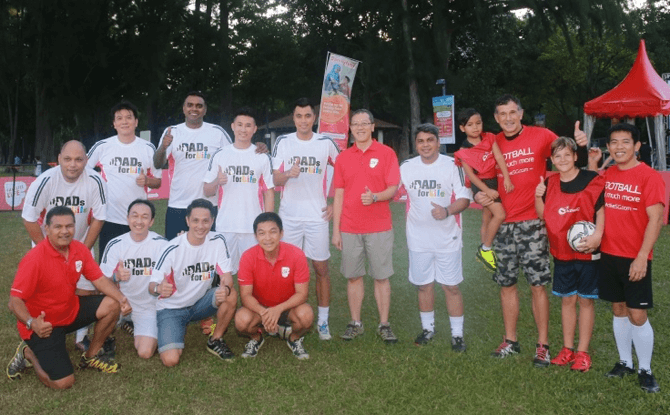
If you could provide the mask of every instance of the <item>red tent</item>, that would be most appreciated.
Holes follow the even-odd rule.
[[[626,118],[651,117],[670,114],[670,85],[666,84],[653,67],[647,56],[645,42],[641,39],[636,61],[626,77],[615,88],[584,104],[584,113],[600,118],[615,118],[622,119]]]

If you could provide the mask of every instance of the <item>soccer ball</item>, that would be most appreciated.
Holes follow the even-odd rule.
[[[578,251],[578,249],[581,244],[580,242],[582,238],[592,235],[595,231],[596,227],[594,223],[587,221],[578,221],[571,226],[567,233],[567,239],[568,243],[573,250]]]

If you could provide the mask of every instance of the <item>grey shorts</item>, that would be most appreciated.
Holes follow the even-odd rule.
[[[370,276],[375,279],[381,280],[386,279],[393,275],[392,255],[394,239],[394,234],[392,229],[384,232],[361,234],[342,233],[342,254],[340,272],[348,279],[359,277],[366,274],[365,262],[366,258],[370,269]]]
[[[536,219],[513,223],[503,223],[499,229],[494,240],[494,248],[498,258],[496,271],[493,275],[493,280],[503,287],[511,286],[517,283],[520,268],[524,273],[529,284],[535,286],[547,285],[551,280],[550,261],[546,228],[543,221]]]

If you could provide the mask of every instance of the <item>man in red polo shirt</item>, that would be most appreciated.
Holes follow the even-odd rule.
[[[279,215],[273,212],[260,213],[254,221],[253,228],[258,244],[244,252],[241,258],[238,274],[238,279],[242,306],[237,311],[235,317],[236,330],[252,338],[245,347],[242,358],[255,357],[264,342],[262,331],[269,333],[277,333],[281,327],[290,326],[290,331],[285,329],[284,336],[290,349],[299,360],[308,359],[309,355],[303,347],[303,336],[311,327],[313,320],[313,310],[307,302],[310,274],[305,254],[295,246],[281,241],[283,234],[283,226]]]
[[[79,365],[81,369],[89,367],[108,373],[117,373],[119,365],[109,361],[108,356],[102,353],[103,342],[112,331],[121,311],[126,315],[132,310],[126,298],[109,279],[105,278],[85,244],[73,240],[76,219],[70,207],[58,206],[47,212],[45,223],[46,238],[29,251],[20,263],[10,292],[9,307],[17,319],[17,325],[22,341],[7,369],[9,379],[19,379],[21,373],[28,365],[27,359],[34,367],[40,381],[50,388],[65,389],[74,385],[73,369],[65,344],[66,334],[97,321],[93,338],[87,351],[83,353]],[[75,295],[76,284],[81,274],[92,283],[96,289],[104,294],[79,297]]]
[[[400,174],[397,156],[391,148],[383,145],[372,139],[374,128],[374,117],[368,110],[360,109],[353,112],[351,118],[351,131],[355,141],[354,145],[341,153],[336,162],[334,174],[334,214],[332,244],[342,251],[341,272],[348,280],[347,292],[350,311],[352,320],[341,337],[345,340],[350,340],[364,333],[361,318],[361,311],[364,294],[364,286],[363,277],[366,273],[365,263],[366,257],[370,268],[370,274],[374,280],[374,289],[379,313],[380,323],[377,331],[386,343],[394,343],[398,341],[390,328],[389,315],[391,290],[389,279],[393,274],[392,260],[393,238],[392,220],[389,201],[394,196],[400,181]]]

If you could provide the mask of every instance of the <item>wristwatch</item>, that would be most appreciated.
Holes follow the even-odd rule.
[[[31,330],[31,326],[33,321],[33,318],[32,317],[28,319],[25,324],[27,329],[30,330]]]
[[[374,194],[372,195],[373,199],[373,203],[376,203],[378,200],[378,198],[376,194]]]
[[[159,295],[158,289],[158,285],[157,283],[154,287],[153,293],[157,296]]]

